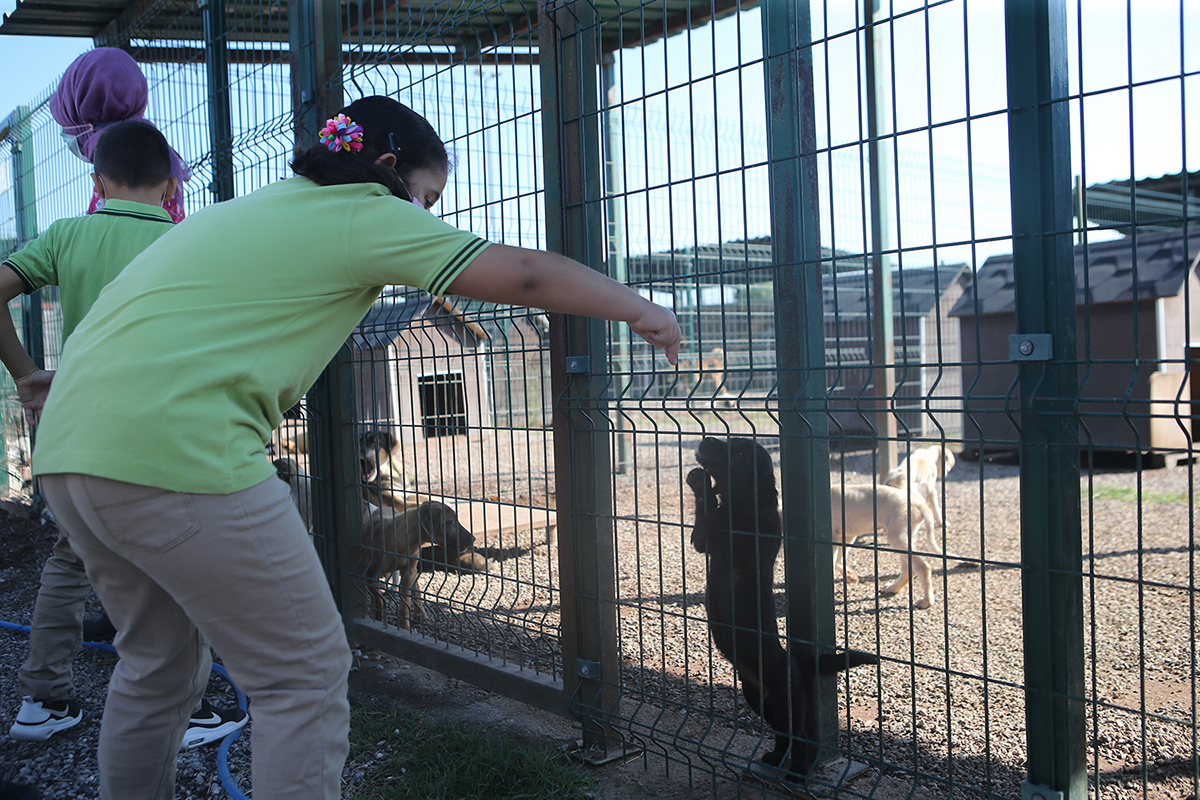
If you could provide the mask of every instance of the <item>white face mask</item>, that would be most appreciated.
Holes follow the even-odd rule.
[[[63,131],[61,135],[69,152],[73,155],[86,163],[91,163],[82,152],[78,140],[78,136]]]

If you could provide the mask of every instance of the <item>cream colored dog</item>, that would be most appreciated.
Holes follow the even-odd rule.
[[[845,566],[845,545],[853,543],[858,537],[877,531],[884,531],[888,546],[897,552],[901,568],[900,578],[882,590],[882,594],[895,594],[905,587],[915,572],[919,598],[914,604],[916,608],[927,609],[936,603],[930,566],[920,553],[942,554],[934,535],[934,522],[931,510],[918,496],[912,495],[911,504],[905,492],[890,486],[870,484],[831,486],[835,577],[841,567],[848,582],[858,582],[858,575]]]
[[[913,497],[923,500],[930,508],[938,525],[943,527],[945,522],[944,512],[940,504],[938,482],[955,466],[955,455],[943,445],[935,444],[926,447],[915,449],[892,470],[886,476],[885,483],[889,486],[908,491]]]

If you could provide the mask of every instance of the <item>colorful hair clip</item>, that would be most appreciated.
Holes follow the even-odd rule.
[[[346,151],[352,151],[356,152],[362,150],[363,129],[343,113],[339,113],[336,117],[327,119],[325,127],[320,130],[320,140],[331,152]]]

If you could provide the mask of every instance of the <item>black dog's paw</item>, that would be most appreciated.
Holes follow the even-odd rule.
[[[695,550],[700,553],[705,553],[707,549],[706,537],[698,525],[693,530],[690,539]]]
[[[707,471],[702,468],[698,467],[691,470],[686,477],[686,482],[696,495],[697,499],[702,499],[712,487],[712,482],[711,477]]]

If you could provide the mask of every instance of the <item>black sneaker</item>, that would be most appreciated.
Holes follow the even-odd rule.
[[[106,612],[83,621],[83,638],[84,642],[103,643],[112,643],[117,632]]]
[[[19,741],[44,741],[55,733],[73,727],[81,721],[82,713],[79,703],[73,699],[59,701],[37,700],[30,697],[24,697],[16,718],[10,729],[9,734],[12,739]]]
[[[213,708],[207,700],[202,700],[201,705],[193,713],[183,739],[181,750],[189,750],[218,741],[245,727],[249,719],[247,712],[239,708],[223,710]]]
[[[38,800],[40,795],[36,788],[32,786],[6,781],[0,781],[0,800]]]

